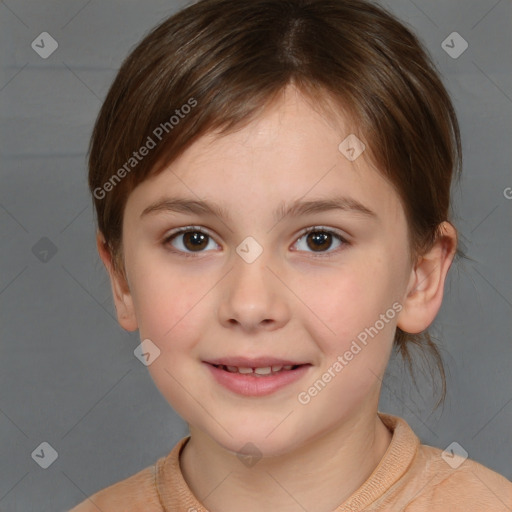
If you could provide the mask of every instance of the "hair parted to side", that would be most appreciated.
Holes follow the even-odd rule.
[[[151,31],[124,61],[108,93],[95,124],[89,150],[89,183],[97,216],[98,228],[103,234],[113,259],[114,269],[124,275],[122,244],[123,211],[129,194],[141,182],[158,173],[206,132],[228,133],[247,124],[276,99],[286,86],[292,84],[328,114],[333,104],[350,117],[377,168],[394,187],[400,197],[408,222],[411,258],[412,262],[437,240],[441,222],[449,221],[451,179],[459,177],[462,164],[460,133],[454,108],[431,59],[415,35],[390,13],[365,0],[202,0],[173,15]],[[440,354],[428,331],[412,335],[397,328],[394,343],[412,372],[409,344],[423,347],[434,356],[440,373],[442,389],[436,408],[446,395],[445,374]],[[150,138],[155,144],[143,158],[127,166],[135,151],[147,144]],[[179,114],[179,121],[171,125],[170,118]],[[194,103],[194,108],[180,108]]]

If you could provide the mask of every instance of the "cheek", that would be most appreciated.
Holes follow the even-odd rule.
[[[208,276],[201,279],[186,276],[177,272],[166,272],[155,264],[152,269],[134,274],[134,304],[139,324],[140,340],[149,339],[160,349],[159,355],[147,368],[154,383],[161,394],[180,416],[189,421],[198,421],[202,418],[192,397],[198,392],[189,378],[197,371],[194,355],[194,351],[201,338],[202,326],[213,308],[207,293],[215,283],[208,283]]]
[[[352,341],[359,336],[364,341],[365,330],[377,324],[380,337],[389,337],[393,327],[394,310],[390,311],[382,323],[380,319],[393,304],[393,293],[390,284],[393,280],[389,266],[380,259],[374,257],[372,262],[359,259],[360,263],[356,265],[349,265],[334,272],[326,273],[324,277],[317,275],[310,280],[302,278],[297,284],[300,296],[305,298],[307,324],[312,336],[327,354],[342,353],[350,347]]]
[[[323,275],[318,273],[310,278],[301,277],[296,286],[298,296],[303,298],[303,302],[309,311],[308,318],[316,318],[316,324],[323,325],[326,335],[346,337],[346,334],[354,334],[354,329],[361,328],[367,325],[370,321],[374,322],[383,311],[383,307],[389,294],[388,281],[378,265],[373,264],[373,266],[361,264],[359,268],[355,265],[348,265],[335,271],[330,270]]]
[[[160,261],[155,261],[149,264],[134,266],[132,296],[140,333],[142,339],[148,338],[155,342],[162,351],[173,350],[186,343],[194,329],[198,329],[199,323],[199,315],[205,315],[204,304],[208,303],[208,297],[207,293],[215,284],[214,280],[206,275],[200,279],[168,267]]]

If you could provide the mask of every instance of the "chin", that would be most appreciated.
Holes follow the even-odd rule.
[[[263,428],[259,425],[252,428],[240,428],[240,426],[232,428],[226,425],[227,430],[230,432],[231,436],[222,429],[207,434],[223,449],[241,457],[246,456],[253,456],[257,458],[266,457],[274,457],[285,455],[296,448],[300,444],[302,440],[295,436],[288,430],[284,428],[279,432],[276,431],[282,427],[276,428],[276,423],[270,428]]]

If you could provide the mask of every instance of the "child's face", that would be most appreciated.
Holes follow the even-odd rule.
[[[337,147],[351,133],[330,124],[292,89],[288,89],[284,100],[277,107],[234,134],[216,138],[210,135],[203,137],[159,175],[142,183],[129,196],[124,214],[123,243],[129,291],[126,299],[134,314],[123,321],[126,328],[139,328],[141,340],[149,338],[162,352],[148,368],[160,392],[193,429],[204,432],[229,450],[237,451],[250,441],[265,455],[283,453],[364,414],[375,414],[382,376],[388,360],[399,315],[395,303],[403,300],[410,277],[406,219],[396,191],[361,156],[351,163]],[[245,395],[218,382],[208,361],[236,357],[269,358],[306,364],[292,381],[266,394],[255,395],[250,387]],[[283,203],[332,199],[343,196],[362,203],[375,215],[355,210],[331,210],[274,218],[274,211]],[[170,196],[192,201],[207,201],[226,210],[229,220],[210,214],[158,210],[142,215],[149,206]],[[188,226],[200,227],[210,238],[189,233],[164,242],[172,229]],[[324,241],[321,234],[303,235],[303,229],[315,226],[339,233],[349,244],[341,243],[334,235]],[[252,263],[245,260],[256,255],[254,245],[239,245],[250,236],[264,251]],[[372,326],[365,345],[357,337]],[[235,384],[243,378],[259,379],[263,386],[268,377],[235,377]],[[320,379],[319,392],[309,390]],[[279,384],[282,377],[270,377]]]

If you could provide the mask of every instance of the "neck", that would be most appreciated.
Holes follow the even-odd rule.
[[[335,509],[360,487],[378,465],[391,441],[391,434],[374,411],[351,418],[327,432],[322,433],[297,449],[280,456],[262,458],[254,466],[245,467],[236,456],[219,445],[203,432],[191,428],[191,437],[181,454],[180,465],[185,480],[195,496],[212,512],[259,511],[263,508],[285,512],[304,510],[314,510],[320,512],[329,512]]]

